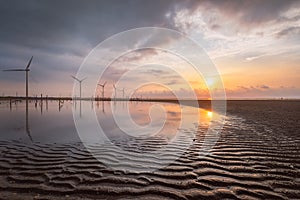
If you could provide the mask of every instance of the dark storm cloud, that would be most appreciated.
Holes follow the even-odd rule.
[[[65,0],[61,1],[55,0],[45,0],[41,1],[35,0],[27,0],[25,1],[15,0],[9,1],[0,1],[0,22],[1,26],[0,35],[0,69],[15,67],[23,67],[32,54],[34,55],[33,66],[39,69],[31,72],[34,75],[43,79],[55,79],[55,77],[46,76],[45,71],[53,71],[66,72],[70,74],[75,74],[83,59],[95,45],[114,34],[133,28],[147,26],[166,26],[167,22],[165,15],[175,2],[170,0],[160,2],[131,0],[132,1],[118,0],[103,1],[89,0]],[[7,75],[0,74],[0,80],[6,80]]]
[[[29,48],[41,49],[56,54],[67,52],[80,56],[84,56],[86,52],[82,48],[81,44],[89,44],[93,46],[104,39],[118,32],[137,27],[146,26],[158,26],[163,24],[164,16],[171,5],[171,1],[164,1],[157,4],[150,1],[98,1],[92,0],[86,1],[82,0],[48,1],[36,1],[30,0],[28,1],[2,1],[0,8],[0,20],[1,26],[0,39],[0,43],[7,43],[19,46],[23,45]]]
[[[173,1],[169,0],[161,1],[143,1],[133,0],[129,1],[119,0],[105,1],[87,0],[66,0],[62,1],[54,0],[43,1],[31,0],[22,1],[14,0],[9,1],[0,1],[0,21],[1,25],[0,38],[0,43],[1,47],[0,58],[4,64],[9,64],[9,60],[19,60],[21,55],[25,60],[34,52],[51,54],[53,56],[65,54],[79,57],[83,57],[97,44],[112,35],[133,28],[147,26],[151,26],[172,27],[165,14],[175,12],[179,9],[186,8],[192,11],[199,7],[205,8],[212,7],[219,9],[219,11],[228,15],[236,16],[242,23],[249,24],[256,24],[271,20],[279,16],[279,13],[287,9],[292,5],[294,1],[269,0],[259,1],[248,0],[242,1],[232,1],[228,0],[220,1],[215,0],[211,1]],[[157,41],[158,37],[154,37],[157,44],[163,41]],[[216,29],[219,25],[211,25]],[[164,42],[166,38],[161,37]],[[23,47],[23,51],[19,50]]]

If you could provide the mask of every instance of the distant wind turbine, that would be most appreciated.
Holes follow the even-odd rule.
[[[72,78],[79,82],[80,86],[80,100],[82,96],[81,95],[81,83],[88,77],[86,77],[82,79],[81,80],[71,75]]]
[[[123,100],[125,97],[125,89],[124,87],[121,91],[123,92]]]
[[[25,69],[12,69],[2,70],[7,72],[10,71],[25,71],[26,73],[26,99],[28,99],[28,73],[30,70],[29,68],[31,64],[33,57],[34,56],[32,56],[27,65]]]
[[[102,84],[97,84],[102,87],[102,101],[104,98],[104,88],[107,82],[103,82],[105,83],[101,85]]]
[[[113,84],[114,92],[114,99],[116,99],[117,93],[117,87],[116,89],[115,84]]]

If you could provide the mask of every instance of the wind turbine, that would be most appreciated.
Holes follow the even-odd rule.
[[[125,97],[125,88],[120,89],[116,88],[114,84],[113,85],[115,92],[115,97],[116,99],[117,90],[122,91],[123,97],[123,101]]]
[[[102,87],[102,101],[104,98],[104,88],[107,82],[103,82],[105,83],[101,85],[102,84],[97,84]]]
[[[81,80],[71,75],[72,78],[79,82],[80,86],[80,101],[81,99],[81,83],[88,77],[86,77],[82,79]]]
[[[28,107],[28,73],[30,70],[29,68],[31,64],[33,57],[34,56],[32,56],[27,65],[25,69],[14,69],[2,70],[5,71],[25,71],[26,77],[26,97],[25,101],[26,99],[25,115],[25,121],[26,121],[25,123],[26,131],[31,141],[33,141],[31,136],[30,133],[29,122],[28,118],[29,114]]]
[[[125,89],[124,87],[121,91],[123,92],[123,101],[125,97]]]
[[[117,93],[117,87],[116,89],[115,84],[113,84],[114,92],[114,99],[116,99]]]
[[[10,71],[25,71],[26,77],[26,99],[28,99],[28,73],[30,70],[29,68],[33,58],[33,56],[32,56],[27,65],[25,69],[12,69],[2,70],[7,72]]]

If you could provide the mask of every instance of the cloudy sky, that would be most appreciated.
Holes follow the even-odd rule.
[[[81,64],[92,49],[105,39],[126,30],[143,27],[159,27],[172,29],[180,32],[197,42],[206,52],[219,71],[229,98],[300,98],[300,1],[264,0],[256,0],[232,1],[228,0],[202,1],[176,1],[167,0],[163,1],[113,0],[108,1],[82,0],[47,1],[19,0],[0,0],[0,69],[24,68],[32,55],[34,56],[29,77],[30,85],[30,95],[45,94],[57,96],[71,95],[74,81],[69,77],[76,74]],[[112,85],[119,77],[115,75],[129,68],[130,64],[155,63],[155,60],[162,60],[181,69],[191,84],[198,97],[205,98],[209,96],[206,88],[214,84],[205,82],[198,77],[193,77],[193,73],[183,61],[171,56],[167,56],[166,52],[148,49],[128,54],[116,60],[100,82],[107,81],[107,96],[112,90]],[[21,72],[0,72],[0,95],[7,95],[24,94],[24,83],[25,75]],[[157,66],[149,66],[140,72],[140,79],[149,79],[165,80],[166,86],[172,86],[183,94],[188,92],[178,77],[165,71]],[[142,94],[162,96],[169,95],[165,90],[154,87],[145,87]],[[168,45],[179,46],[178,41],[174,41],[161,37],[167,41]],[[129,90],[134,84],[134,79],[122,86]],[[129,66],[124,70],[124,65]]]

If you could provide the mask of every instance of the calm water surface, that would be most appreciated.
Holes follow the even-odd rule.
[[[26,106],[25,101],[14,102],[11,104],[8,102],[2,101],[0,105],[0,140],[6,140],[10,141],[14,140],[21,141],[45,143],[75,143],[80,141],[74,122],[72,110],[74,111],[74,115],[83,120],[87,118],[90,111],[95,111],[100,125],[108,138],[115,139],[122,137],[128,137],[128,132],[130,137],[138,136],[137,128],[142,128],[151,125],[147,130],[157,135],[162,135],[168,138],[174,137],[179,128],[191,129],[196,127],[197,123],[206,124],[210,123],[211,113],[202,109],[190,107],[185,107],[185,113],[182,117],[182,106],[176,104],[168,103],[134,102],[97,102],[85,101],[79,102],[65,101],[60,103],[57,101],[46,101],[40,102],[30,101],[28,107],[28,116],[26,116]],[[115,121],[114,117],[118,118],[118,126]],[[130,118],[125,114],[130,113]],[[131,125],[133,121],[135,125]]]

